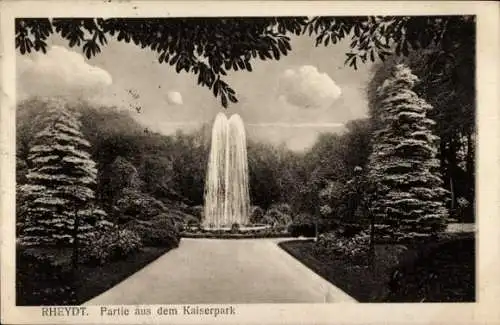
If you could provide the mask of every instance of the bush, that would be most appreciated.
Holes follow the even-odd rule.
[[[135,189],[127,188],[122,191],[122,195],[116,202],[114,209],[118,217],[118,222],[122,224],[134,219],[148,220],[166,211],[165,205],[160,201],[149,195],[150,194],[143,193]]]
[[[355,236],[351,237],[346,237],[340,236],[336,233],[330,231],[329,233],[321,234],[318,238],[318,240],[315,245],[315,251],[319,254],[345,258],[356,265],[366,265],[369,261],[368,255],[370,238],[368,234],[362,232]]]
[[[288,231],[292,236],[296,237],[303,236],[308,237],[312,237],[316,236],[316,221],[312,215],[307,213],[300,213],[294,218],[292,223],[288,226]]]
[[[307,237],[315,237],[316,235],[316,226],[313,224],[291,224],[288,228],[288,232],[289,232],[291,236],[296,237],[302,236]]]
[[[190,215],[186,215],[185,219],[184,217],[184,222],[187,227],[199,227],[200,225],[200,221],[196,216]]]
[[[263,218],[263,222],[266,224],[270,225],[275,228],[280,228],[284,227],[285,228],[289,226],[291,224],[292,220],[291,215],[284,212],[283,212],[277,207],[273,207],[268,210]],[[286,208],[282,210],[286,211]]]
[[[362,234],[364,228],[362,225],[356,224],[341,224],[336,231],[337,234],[343,237],[351,238]]]
[[[90,244],[84,247],[83,252],[83,262],[93,264],[99,264],[101,265],[109,261],[115,261],[113,260],[123,259],[129,255],[138,251],[142,248],[142,244],[141,237],[134,231],[127,229],[116,229],[105,233],[96,233],[94,234]]]
[[[253,206],[251,209],[250,216],[249,220],[251,224],[257,224],[262,222],[264,215],[264,210],[258,206]]]
[[[233,223],[231,226],[231,233],[239,233],[240,231],[240,225],[237,223]]]
[[[189,208],[189,213],[193,216],[199,221],[202,220],[204,213],[204,206],[200,205],[196,206]]]
[[[470,203],[467,199],[463,197],[459,197],[456,203],[456,207],[450,211],[451,215],[449,222],[466,222],[467,219],[470,219],[468,215],[470,212]]]
[[[138,234],[142,240],[142,242],[145,246],[160,247],[178,247],[180,240],[180,232],[174,221],[164,216],[160,216],[148,221],[137,221],[127,226]]]
[[[292,215],[292,210],[289,204],[285,203],[278,203],[276,204],[272,204],[270,208],[271,209],[275,209],[282,213],[282,214],[289,215],[289,216]]]

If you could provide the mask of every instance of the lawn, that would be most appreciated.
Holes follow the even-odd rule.
[[[279,243],[282,248],[312,270],[359,301],[364,302],[475,302],[475,242],[473,234],[467,235],[451,236],[438,242],[428,242],[415,247],[396,245],[376,245],[375,267],[354,264],[342,256],[327,256],[319,254],[314,248],[315,243],[311,241],[296,240]]]
[[[79,305],[102,293],[138,271],[170,250],[172,248],[160,247],[144,247],[140,252],[133,254],[122,260],[113,261],[100,266],[79,265],[75,273],[71,268],[71,249],[54,249],[32,248],[30,254],[39,254],[45,256],[56,256],[55,267],[50,267],[31,264],[26,259],[21,264],[19,255],[16,276],[16,297],[17,305],[31,306],[40,305]]]

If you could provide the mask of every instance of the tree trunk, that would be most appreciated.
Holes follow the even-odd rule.
[[[78,265],[79,255],[79,242],[78,238],[79,224],[79,219],[78,212],[75,212],[75,218],[73,236],[73,246],[72,265],[74,270],[76,270]]]
[[[450,139],[450,143],[449,150],[447,156],[448,163],[449,177],[451,196],[451,201],[450,210],[454,210],[456,206],[456,197],[455,193],[456,187],[455,180],[458,166],[457,165],[457,158],[456,160],[457,153],[457,149],[455,141],[455,139]]]
[[[467,189],[468,187],[467,195],[467,199],[469,202],[469,206],[467,209],[466,216],[474,216],[475,194],[475,144],[472,138],[472,132],[473,132],[470,128],[467,133],[467,146],[466,167],[466,171]],[[468,223],[476,221],[472,218],[467,218]]]
[[[373,272],[375,269],[375,218],[368,206],[365,210],[368,212],[370,220],[370,246],[369,248],[370,264]]]
[[[455,208],[455,192],[453,179],[450,173],[449,182],[451,197],[451,202],[450,209],[453,211]]]
[[[443,186],[448,189],[450,177],[449,165],[447,159],[446,160],[447,154],[447,145],[446,147],[447,139],[443,137],[440,142],[440,150],[439,154],[440,164],[440,170],[444,184]]]

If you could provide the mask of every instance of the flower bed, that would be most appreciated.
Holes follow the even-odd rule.
[[[241,228],[233,228],[229,230],[217,229],[206,229],[200,228],[194,231],[192,230],[188,230],[181,233],[181,236],[187,238],[210,238],[233,239],[263,238],[269,238],[290,237],[290,234],[286,230],[282,228],[260,227],[243,227]]]
[[[180,235],[185,238],[202,238],[225,239],[245,239],[268,238],[278,238],[291,237],[291,235],[287,233],[274,233],[270,232],[266,233],[264,232],[258,233],[241,233],[219,232],[220,233],[212,232],[184,232]]]

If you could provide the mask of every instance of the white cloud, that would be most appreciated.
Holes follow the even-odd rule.
[[[328,74],[319,72],[315,66],[308,65],[304,65],[298,68],[285,70],[280,79],[279,88],[280,96],[292,105],[303,108],[320,108],[329,107],[335,100],[339,98],[342,92],[340,88],[331,78]]]
[[[37,53],[27,56],[18,56],[17,61],[17,77],[18,97],[23,98],[34,96],[57,96],[66,97],[74,99],[79,98],[90,98],[99,96],[103,90],[112,84],[112,77],[107,71],[86,62],[82,54],[72,51],[60,46],[51,46],[46,53]]]
[[[175,91],[169,91],[167,94],[167,99],[170,104],[178,105],[182,105],[183,103],[182,95],[179,92]]]

